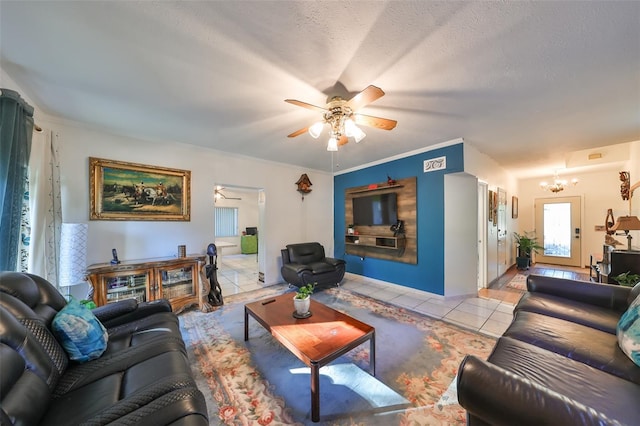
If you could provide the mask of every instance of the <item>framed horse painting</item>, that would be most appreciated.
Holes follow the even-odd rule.
[[[190,221],[190,187],[191,171],[174,169],[89,157],[90,173],[90,220],[133,220],[156,221]]]

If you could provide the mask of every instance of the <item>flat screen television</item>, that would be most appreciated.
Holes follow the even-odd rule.
[[[397,222],[397,193],[386,193],[352,198],[353,206],[353,217],[354,225],[368,226],[377,225],[391,225]]]

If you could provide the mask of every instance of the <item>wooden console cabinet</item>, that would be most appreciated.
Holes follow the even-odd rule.
[[[140,302],[150,301],[165,298],[170,302],[173,310],[177,313],[190,306],[198,304],[201,310],[206,312],[210,309],[206,305],[206,295],[202,298],[203,288],[200,282],[201,271],[205,261],[205,255],[192,255],[187,257],[177,258],[172,257],[123,261],[119,264],[103,263],[90,265],[87,269],[87,277],[93,288],[93,301],[99,306],[125,299],[133,298]]]

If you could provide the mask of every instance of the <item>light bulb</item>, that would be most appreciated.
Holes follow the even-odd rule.
[[[356,143],[358,143],[367,136],[366,135],[359,127],[355,126],[354,126],[356,130],[355,134],[353,135]]]
[[[328,142],[327,149],[327,151],[338,151],[337,140],[335,136],[333,135],[332,135]]]
[[[324,122],[317,122],[310,126],[308,130],[308,131],[311,136],[315,139],[317,139],[320,135],[322,131],[324,126]]]

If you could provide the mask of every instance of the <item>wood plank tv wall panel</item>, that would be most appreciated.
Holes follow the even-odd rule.
[[[353,187],[345,189],[345,221],[346,225],[354,223],[353,216],[353,198],[376,194],[397,193],[397,209],[398,219],[404,221],[404,237],[400,236],[396,238],[389,225],[369,226],[358,225],[354,228],[358,234],[348,234],[345,229],[345,249],[348,254],[364,257],[372,257],[406,263],[417,264],[417,240],[416,183],[416,177],[411,177],[398,180],[391,185],[386,182],[378,183],[357,187]]]

